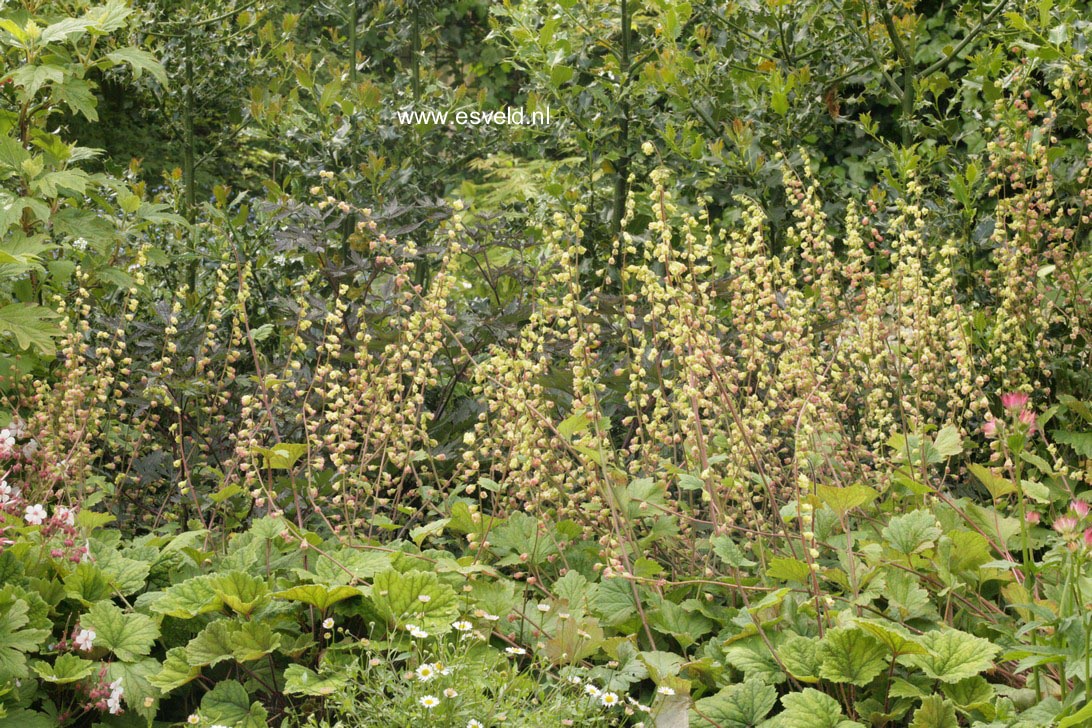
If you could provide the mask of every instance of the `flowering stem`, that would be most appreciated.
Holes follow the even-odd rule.
[[[1031,555],[1029,529],[1025,496],[1021,485],[1022,465],[1019,452],[1009,453],[1014,462],[1012,473],[1013,481],[1017,496],[1021,531],[1024,586],[1029,599],[1034,600],[1033,594],[1034,588],[1034,563]],[[1042,700],[1039,666],[1035,666],[1033,670],[1036,699]],[[1036,632],[1032,631],[1032,645],[1038,644]]]

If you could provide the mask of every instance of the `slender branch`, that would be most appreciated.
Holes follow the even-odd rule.
[[[992,22],[1008,5],[1008,0],[1001,0],[997,6],[951,50],[949,54],[921,71],[918,77],[925,77],[946,67]]]

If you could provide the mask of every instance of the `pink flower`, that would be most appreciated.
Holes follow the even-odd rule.
[[[33,525],[41,525],[46,519],[47,515],[44,507],[40,504],[36,504],[31,506],[26,506],[24,518],[27,523]]]
[[[1086,529],[1083,535],[1084,544],[1086,548],[1092,550],[1092,528],[1088,528],[1090,529]]]
[[[1029,433],[1035,431],[1036,423],[1036,414],[1031,410],[1025,409],[1020,411],[1018,418],[1021,423],[1028,426],[1029,430]]]
[[[985,422],[982,427],[983,434],[988,438],[994,438],[997,433],[997,423],[992,419]]]
[[[1053,529],[1062,535],[1075,533],[1078,526],[1078,522],[1076,518],[1071,516],[1062,516],[1057,518],[1056,518],[1053,524]]]
[[[1075,499],[1072,502],[1070,507],[1073,512],[1075,512],[1080,519],[1084,519],[1088,514],[1090,510],[1090,506],[1087,502]]]
[[[82,651],[91,651],[93,648],[93,643],[97,635],[94,630],[82,629],[74,636],[73,642],[76,648]]]
[[[1035,511],[1030,511],[1025,514],[1025,519],[1027,523],[1035,525],[1039,524],[1041,521],[1041,517],[1039,513]]]
[[[1028,395],[1021,392],[1013,392],[1002,395],[1001,400],[1003,407],[1007,410],[1022,410],[1028,402]]]

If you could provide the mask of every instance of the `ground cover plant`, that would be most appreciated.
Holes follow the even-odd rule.
[[[1092,18],[1082,3],[662,2],[156,2],[22,0],[0,8],[0,728],[526,726],[1011,728],[1092,726],[1092,243],[1092,75],[1085,47]],[[505,111],[505,123],[463,124],[453,114]],[[507,124],[516,108],[535,122]]]

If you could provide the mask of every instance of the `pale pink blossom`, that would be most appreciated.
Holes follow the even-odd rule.
[[[34,504],[36,505],[27,506],[25,510],[24,518],[27,523],[33,525],[40,525],[46,520],[47,516],[45,508],[40,504]]]
[[[990,420],[986,420],[982,427],[983,434],[988,438],[992,438],[996,436],[997,432],[997,423],[992,419]]]
[[[1035,511],[1030,511],[1025,514],[1025,519],[1029,524],[1038,525],[1041,521],[1041,517],[1039,513]]]
[[[110,714],[117,715],[122,713],[121,699],[124,693],[121,678],[110,683],[110,695],[107,700],[107,706]]]
[[[16,438],[14,433],[8,428],[0,429],[0,458],[8,458],[14,455],[16,447]]]
[[[1090,506],[1087,502],[1074,499],[1071,504],[1071,509],[1079,518],[1084,519],[1089,514]]]
[[[9,484],[4,480],[0,480],[0,506],[15,501],[21,494],[20,489]]]
[[[94,630],[86,629],[80,629],[73,638],[73,642],[77,649],[87,652],[93,650],[93,643],[97,635]]]

